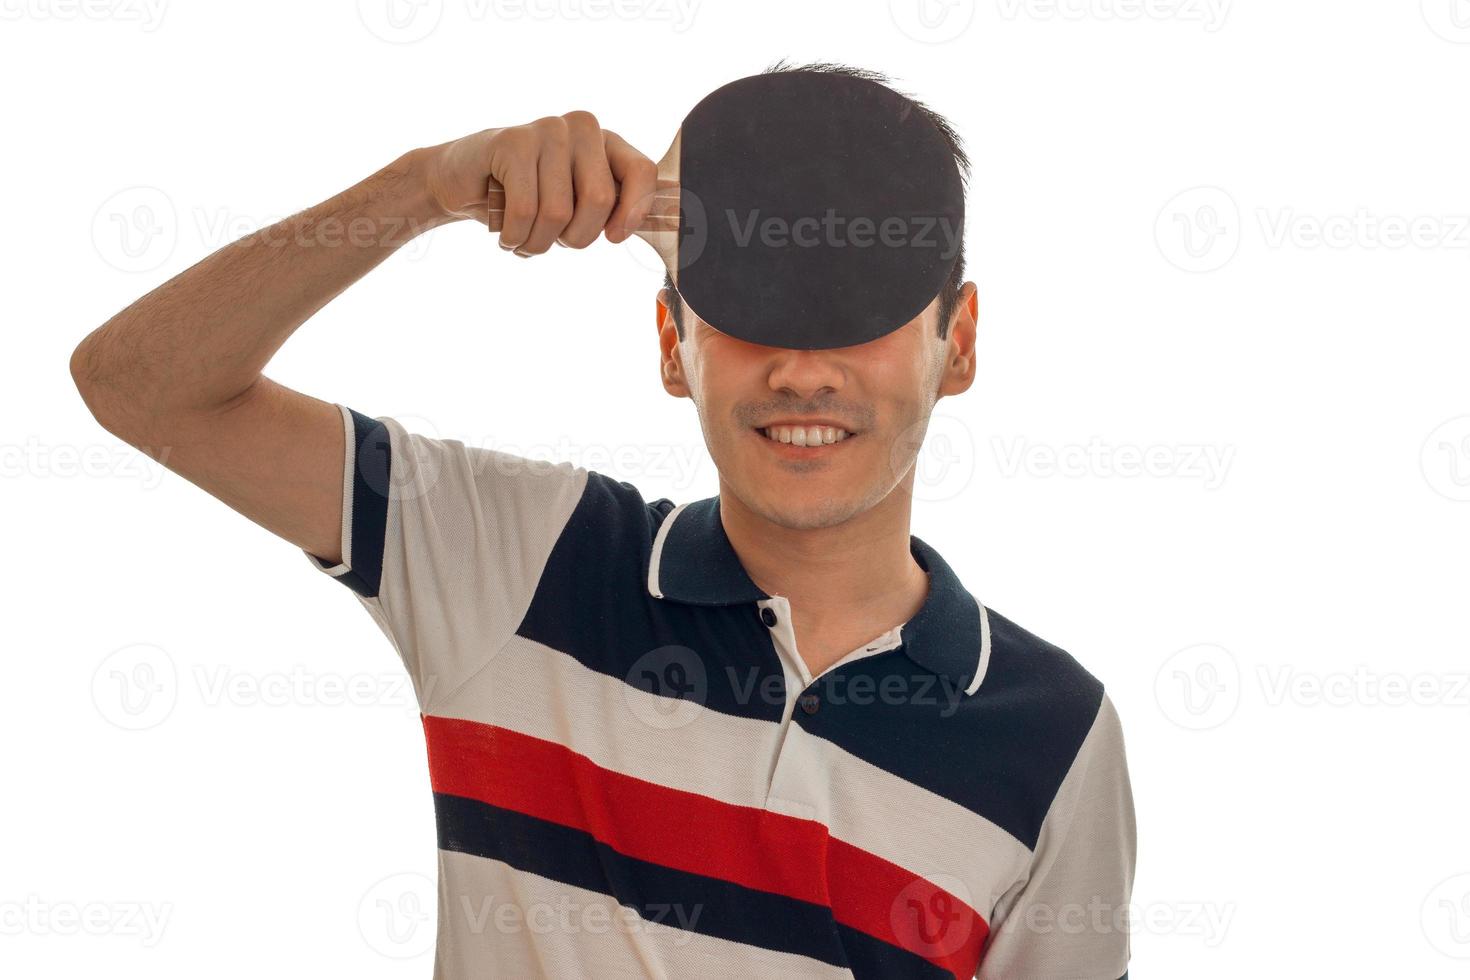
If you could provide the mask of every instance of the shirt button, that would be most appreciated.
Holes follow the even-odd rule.
[[[774,610],[768,607],[763,607],[760,614],[763,623],[769,627],[773,627],[778,623],[778,618]]]
[[[819,695],[812,693],[808,693],[800,696],[798,703],[803,711],[809,715],[815,714],[819,710],[820,700]]]

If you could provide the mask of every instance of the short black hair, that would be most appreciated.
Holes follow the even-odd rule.
[[[788,65],[784,57],[765,69],[761,74],[807,73],[834,74],[871,81],[893,89],[890,79],[880,72],[831,62],[813,62],[797,66]],[[963,185],[967,185],[970,174],[970,161],[961,139],[949,121],[909,94],[897,92],[914,110],[931,121],[950,145]],[[958,301],[960,287],[964,280],[965,259],[963,237],[961,236],[951,274],[939,293],[938,337],[947,339],[948,324]],[[665,270],[664,286],[670,297],[669,307],[680,341],[684,339],[683,305],[670,274]]]

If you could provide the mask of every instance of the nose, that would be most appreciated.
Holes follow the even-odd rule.
[[[769,385],[773,391],[787,391],[803,399],[811,399],[826,390],[840,391],[845,383],[845,371],[829,351],[796,349],[772,348],[774,352],[768,380]]]

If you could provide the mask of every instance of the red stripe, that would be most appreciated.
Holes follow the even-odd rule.
[[[958,977],[973,977],[989,925],[961,898],[865,850],[830,837],[823,824],[674,789],[603,768],[565,746],[492,725],[427,715],[423,716],[433,791],[464,797],[586,832],[622,855],[831,908],[835,921],[925,958]]]

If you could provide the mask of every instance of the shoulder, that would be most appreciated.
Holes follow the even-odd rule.
[[[990,658],[981,692],[1018,710],[1039,712],[1054,722],[1068,722],[1068,727],[1091,723],[1100,708],[1104,695],[1104,684],[1071,653],[1033,633],[991,608],[986,607],[990,645]]]

